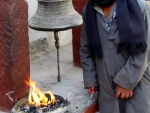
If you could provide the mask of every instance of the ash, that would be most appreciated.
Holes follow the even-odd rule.
[[[56,100],[54,104],[50,104],[47,106],[43,106],[39,107],[32,105],[32,106],[28,104],[25,105],[20,108],[20,111],[22,111],[26,113],[41,113],[50,112],[55,110],[61,107],[64,107],[68,104],[70,103],[66,100],[68,99],[64,100],[63,104],[60,100]]]

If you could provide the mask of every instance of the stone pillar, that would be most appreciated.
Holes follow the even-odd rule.
[[[27,3],[23,0],[1,0],[0,3],[0,16],[1,14],[0,21],[0,71],[0,111],[10,111],[16,102],[22,98],[25,97],[25,93],[29,87],[27,86],[25,82],[29,79],[30,69],[29,54],[28,25],[28,10]]]
[[[77,66],[81,67],[80,58],[79,52],[80,44],[80,38],[82,25],[81,27],[73,29],[72,31],[73,33],[73,43],[72,41],[73,47],[73,63],[76,67]],[[78,11],[81,15],[82,13],[83,7],[85,6],[88,0],[73,0],[73,4],[76,11]]]

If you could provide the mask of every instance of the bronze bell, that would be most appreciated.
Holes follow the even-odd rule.
[[[58,72],[58,82],[60,82],[61,78],[60,74],[59,61],[59,37],[58,32],[64,30],[70,29],[82,25],[83,21],[81,15],[75,11],[72,4],[72,0],[37,0],[38,2],[38,8],[35,15],[29,20],[29,27],[35,30],[44,31],[54,31],[55,44],[57,51],[57,60],[58,66],[57,64]]]
[[[72,0],[38,0],[38,8],[35,15],[30,19],[29,23],[29,27],[36,30],[43,31],[60,31],[65,30],[76,27],[81,25],[83,21],[81,15],[77,13],[74,9],[72,4]]]

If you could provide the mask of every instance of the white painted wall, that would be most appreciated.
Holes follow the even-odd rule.
[[[55,43],[54,37],[54,33],[52,32],[44,32],[33,30],[29,28],[29,42],[31,43],[36,40],[40,40],[40,39],[42,40],[43,38],[47,38],[48,44],[49,49],[51,50],[55,49],[55,45],[54,41]],[[72,31],[71,29],[66,31],[61,31],[60,34],[60,41],[59,39],[60,47],[61,47],[68,44],[72,42]],[[38,6],[38,4],[37,0],[26,0],[28,4],[28,16],[29,14],[28,20],[35,14]]]

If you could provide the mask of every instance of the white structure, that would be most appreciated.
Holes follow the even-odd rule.
[[[29,39],[30,45],[35,46],[35,49],[39,49],[35,51],[40,51],[42,49],[43,45],[40,44],[44,43],[40,41],[42,41],[46,38],[48,45],[48,49],[51,50],[55,49],[55,45],[54,34],[53,32],[48,32],[36,31],[29,28]],[[71,29],[66,31],[61,31],[59,36],[60,36],[59,42],[60,46],[60,47],[68,44],[72,42],[72,31]],[[38,6],[38,4],[37,0],[26,0],[28,4],[28,13],[29,15],[28,20],[35,14]],[[35,44],[36,42],[36,46]]]

